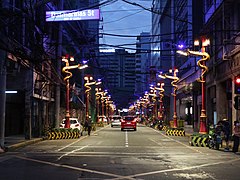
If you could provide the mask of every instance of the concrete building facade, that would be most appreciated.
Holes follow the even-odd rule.
[[[65,84],[63,80],[64,74],[61,73],[61,68],[66,65],[62,62],[62,56],[68,54],[74,56],[76,64],[80,62],[83,58],[94,59],[98,52],[98,48],[94,47],[94,49],[88,48],[98,43],[98,21],[90,22],[46,22],[46,11],[77,9],[85,8],[93,5],[98,7],[98,0],[84,1],[71,1],[71,3],[61,0],[57,2],[34,1],[30,2],[3,0],[0,4],[0,8],[2,12],[0,33],[1,39],[0,47],[1,51],[1,66],[5,67],[6,71],[6,85],[3,83],[0,88],[5,95],[5,90],[16,90],[17,94],[6,94],[6,100],[0,103],[4,103],[5,109],[0,105],[2,111],[6,112],[6,116],[0,118],[1,126],[1,146],[4,146],[4,136],[20,134],[24,134],[27,139],[34,137],[41,137],[48,128],[58,127],[60,120],[64,117],[65,97]],[[73,79],[70,82],[72,86],[75,80]],[[91,64],[94,64],[94,60],[92,60]]]
[[[202,104],[201,97],[202,99],[201,84],[195,80],[201,76],[201,69],[196,65],[200,57],[183,57],[176,54],[177,46],[179,43],[185,45],[185,47],[195,51],[200,51],[200,47],[195,47],[193,43],[195,39],[199,39],[200,41],[204,38],[210,38],[210,45],[206,49],[210,56],[210,60],[207,63],[208,71],[206,75],[206,103],[207,125],[211,124],[215,124],[219,121],[225,118],[229,119],[233,124],[233,121],[239,119],[239,112],[234,107],[234,97],[238,96],[234,91],[234,80],[236,76],[240,74],[239,67],[240,60],[239,59],[239,15],[238,10],[240,2],[227,0],[207,1],[208,0],[202,1],[180,0],[174,1],[169,0],[161,12],[163,18],[169,17],[168,24],[160,23],[160,25],[156,24],[153,24],[153,30],[160,26],[160,29],[173,33],[172,36],[167,37],[173,42],[167,43],[172,45],[173,53],[168,53],[175,56],[172,59],[175,67],[179,68],[179,75],[180,80],[178,84],[177,103],[177,113],[179,117],[185,119],[188,123],[193,125],[194,129],[198,132]],[[174,13],[170,13],[170,9],[174,9]],[[167,34],[162,31],[161,36]],[[164,57],[160,55],[160,61]],[[167,12],[167,16],[163,15]]]

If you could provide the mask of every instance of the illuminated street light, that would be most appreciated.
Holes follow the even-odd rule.
[[[149,96],[153,96],[152,97],[153,104],[152,102],[153,106],[153,113],[152,111],[153,116],[153,120],[155,120],[156,116],[157,108],[156,110],[157,106],[157,99],[156,101],[157,94],[155,89],[153,86],[151,87],[150,88]]]
[[[85,89],[86,101],[86,118],[88,121],[89,115],[89,99],[90,93],[89,93],[91,89],[91,87],[89,87],[93,85],[97,85],[101,84],[101,81],[100,80],[96,81],[94,81],[92,76],[85,76],[84,79],[86,82],[84,85]]]
[[[177,119],[176,104],[176,92],[178,88],[177,89],[177,84],[176,84],[179,80],[178,76],[177,78],[178,69],[173,69],[175,70],[170,69],[169,72],[173,74],[173,76],[170,76],[165,74],[164,76],[169,79],[172,79],[173,81],[171,83],[174,88],[173,91],[172,95],[174,99],[173,102],[174,100],[173,104],[174,102],[174,112],[173,116],[174,128],[177,128]]]
[[[97,109],[97,122],[99,119],[98,118],[100,115],[100,100],[101,96],[103,93],[101,88],[95,88],[96,94],[95,92],[96,97]]]
[[[111,98],[111,97],[109,94],[106,99],[106,116],[108,120],[111,113],[110,112],[110,104],[114,102],[110,100]]]
[[[106,94],[107,96],[108,92],[109,91],[105,90],[102,95],[101,97],[102,109],[102,116],[104,116],[104,103],[106,98],[107,98]]]
[[[177,51],[177,53],[182,54],[182,55],[186,53],[188,55],[193,55],[200,56],[203,58],[199,60],[198,60],[197,64],[202,70],[200,78],[199,78],[196,80],[202,84],[202,106],[200,118],[200,126],[199,133],[202,134],[206,134],[207,132],[206,122],[207,116],[206,117],[205,93],[205,75],[208,70],[208,68],[206,65],[206,61],[210,59],[210,55],[206,52],[205,51],[205,47],[209,45],[210,44],[210,40],[208,39],[202,39],[202,43],[201,52],[197,51],[186,50],[188,51],[184,53],[180,51]],[[200,44],[200,42],[198,41],[194,41],[194,45],[197,46],[201,45]]]
[[[70,66],[69,63],[69,61],[74,61],[74,58],[69,56],[63,56],[62,59],[63,62],[65,62],[65,67],[62,68],[62,72],[66,73],[67,75],[64,79],[64,80],[66,84],[66,106],[65,123],[65,128],[70,128],[70,119],[69,121],[70,115],[69,99],[69,95],[70,87],[69,80],[72,76],[72,74],[69,70],[78,68],[79,69],[83,69],[89,66],[87,64],[81,65],[82,64],[74,65]]]
[[[160,102],[159,109],[159,113],[160,111],[159,118],[161,120],[163,120],[163,103],[164,91],[165,91],[163,87],[164,85],[164,83],[163,82],[159,82],[155,88],[155,89],[159,91],[159,104]]]

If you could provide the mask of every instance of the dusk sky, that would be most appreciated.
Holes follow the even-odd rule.
[[[112,34],[123,35],[130,35],[137,36],[142,32],[150,32],[151,28],[151,16],[150,12],[145,10],[140,7],[132,5],[122,1],[123,0],[119,0],[114,3],[103,7],[101,9],[101,15],[103,18],[103,22],[99,24],[103,25],[103,30],[99,32]],[[136,43],[136,38],[134,37],[124,37],[106,36],[102,36],[104,37],[100,39],[100,44],[120,45],[123,44]],[[140,4],[140,5],[145,7],[146,8],[151,8],[152,0],[129,0],[129,2]],[[135,49],[135,44],[134,46],[130,46]]]

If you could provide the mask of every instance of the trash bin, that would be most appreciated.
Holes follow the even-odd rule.
[[[182,120],[178,120],[177,123],[178,123],[178,127],[184,127],[184,122],[186,121]]]
[[[170,123],[170,127],[173,128],[174,128],[174,122],[175,121],[171,120],[168,122]]]

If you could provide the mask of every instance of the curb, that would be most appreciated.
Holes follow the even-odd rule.
[[[28,140],[27,140],[23,142],[17,143],[12,145],[6,146],[6,151],[9,151],[14,150],[18,148],[26,146],[32,144],[39,142],[44,140],[44,138],[36,138],[38,139]]]
[[[189,136],[188,137],[192,136],[192,133],[189,133],[185,132],[185,136]]]

